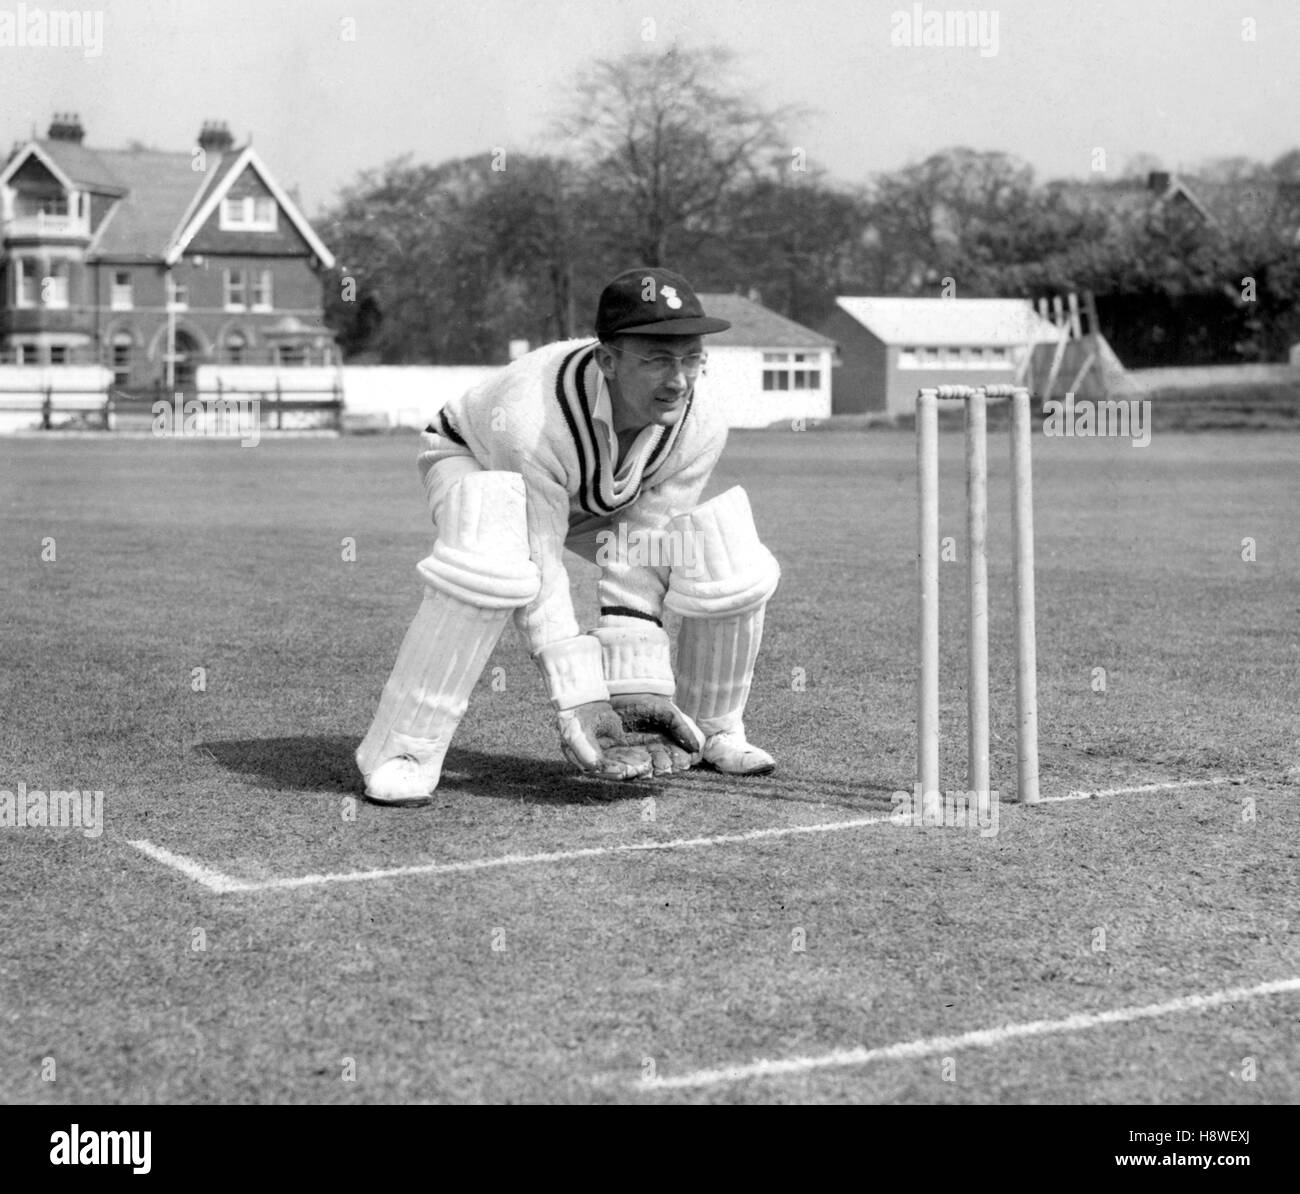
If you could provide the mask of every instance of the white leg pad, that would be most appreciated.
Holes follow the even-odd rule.
[[[746,492],[737,486],[669,522],[669,532],[687,547],[691,565],[672,568],[664,606],[684,617],[716,618],[750,611],[764,606],[779,584],[780,570],[776,560],[759,539]]]
[[[421,780],[431,794],[439,781],[443,759],[466,709],[470,695],[509,619],[509,610],[479,609],[439,592],[429,590],[399,650],[397,661],[384,689],[376,716],[356,755],[359,768],[367,779],[386,761],[408,755],[419,767]]]
[[[675,702],[684,713],[695,721],[706,735],[743,729],[742,718],[749,694],[756,660],[762,637],[764,609],[715,619],[683,618],[677,641],[677,684]]]
[[[742,720],[762,635],[765,606],[779,583],[780,571],[777,562],[759,540],[747,495],[743,489],[735,486],[693,510],[673,519],[669,528],[690,545],[694,563],[689,567],[672,569],[664,605],[683,617],[678,637],[676,703],[708,736],[743,731]]]
[[[529,557],[523,479],[515,473],[481,471],[464,477],[450,492],[437,513],[439,537],[432,554],[417,566],[427,590],[420,608],[404,639],[372,725],[355,756],[372,799],[401,804],[430,794],[438,784],[446,751],[465,711],[469,696],[514,609],[535,599],[540,585],[538,570]],[[385,766],[400,759],[401,766]]]

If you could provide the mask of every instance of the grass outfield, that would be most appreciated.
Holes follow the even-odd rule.
[[[615,786],[570,776],[560,760],[539,676],[510,629],[477,688],[432,806],[400,811],[361,804],[351,759],[420,595],[413,566],[430,544],[410,437],[232,443],[47,438],[0,441],[0,593],[5,613],[0,787],[102,789],[104,831],[0,828],[0,1101],[45,1103],[482,1101],[1295,1103],[1300,1097],[1294,1039],[1300,992],[1255,989],[1300,975],[1295,905],[1300,781],[1300,438],[1291,435],[1157,434],[1146,450],[1107,440],[1035,439],[1042,794],[1187,785],[1000,810],[996,833],[889,825],[890,793],[911,787],[914,770],[914,441],[903,431],[854,436],[736,432],[709,491],[745,484],[763,536],[784,567],[746,717],[753,739],[777,755],[777,774],[744,781],[707,773]],[[1007,454],[1002,436],[991,444],[992,782],[1009,801],[1015,777]],[[944,776],[964,783],[964,525],[960,435],[944,433],[942,524],[963,560],[942,567]],[[208,869],[233,889],[219,892],[129,843],[145,841]],[[860,1058],[848,1053],[1010,1026],[1010,1034]],[[1156,1010],[1023,1035],[1016,1026],[1137,1008]],[[788,1073],[696,1072],[803,1057]],[[580,620],[594,615],[589,570],[574,563]],[[1241,988],[1250,993],[1209,1008],[1177,1001]]]

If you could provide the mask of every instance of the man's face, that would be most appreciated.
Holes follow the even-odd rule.
[[[629,430],[651,425],[672,426],[681,418],[696,378],[680,363],[682,357],[703,352],[703,338],[699,336],[668,337],[628,335],[619,337],[613,345],[601,344],[597,350],[597,361],[609,384],[616,430]],[[679,359],[666,368],[660,363],[671,356]]]

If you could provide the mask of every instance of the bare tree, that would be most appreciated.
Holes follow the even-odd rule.
[[[776,151],[791,152],[781,138],[781,124],[794,115],[794,109],[766,110],[731,82],[732,54],[717,47],[683,51],[675,48],[660,54],[633,54],[618,60],[597,62],[579,81],[575,95],[556,126],[569,151],[588,173],[591,193],[607,215],[606,232],[636,252],[644,265],[665,265],[673,254],[686,253],[712,232],[723,200],[738,187],[763,175]]]

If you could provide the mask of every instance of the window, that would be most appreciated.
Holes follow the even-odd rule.
[[[779,391],[821,389],[821,369],[807,367],[818,363],[818,353],[763,353],[763,391]]]
[[[14,364],[20,365],[37,363],[38,355],[35,346],[24,342],[14,342],[13,347]]]
[[[253,274],[252,283],[252,308],[256,311],[270,311],[273,305],[272,294],[272,272],[268,269],[264,269]]]
[[[225,308],[230,311],[243,311],[250,308],[255,311],[271,311],[273,302],[272,271],[268,269],[256,271],[241,269],[228,269],[224,274]]]
[[[69,267],[67,261],[50,261],[50,273],[41,280],[41,296],[43,305],[52,309],[66,309],[69,305]]]
[[[247,290],[246,271],[239,269],[229,269],[224,272],[224,303],[226,310],[235,311],[244,311],[247,306]]]
[[[68,348],[64,345],[51,345],[49,348],[49,361],[51,365],[64,365],[68,363]]]
[[[132,277],[129,271],[114,271],[110,294],[110,307],[114,310],[128,310],[133,308],[133,288]]]
[[[901,347],[899,351],[898,364],[899,368],[909,369],[918,367],[918,356],[916,346],[908,346],[906,347]]]
[[[224,230],[273,231],[277,228],[278,209],[274,199],[267,197],[244,196],[239,198],[227,197],[221,202],[219,227]]]
[[[111,347],[111,365],[113,372],[113,384],[120,388],[125,387],[129,382],[130,377],[132,349],[133,345],[131,336],[126,333],[119,333],[113,336]]]
[[[188,309],[188,285],[178,282],[169,272],[166,276],[166,302],[169,309],[176,310]]]
[[[308,355],[306,347],[301,345],[280,345],[277,350],[277,364],[281,366],[294,367],[308,365]]]
[[[69,213],[68,194],[61,192],[39,194],[33,193],[18,193],[15,198],[15,216],[19,218],[66,217]]]
[[[38,292],[37,275],[40,267],[34,259],[17,258],[15,271],[16,281],[16,307],[32,307],[36,305]]]
[[[225,354],[227,363],[234,365],[244,364],[247,347],[247,338],[238,331],[229,333],[225,341]]]

